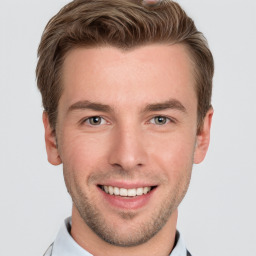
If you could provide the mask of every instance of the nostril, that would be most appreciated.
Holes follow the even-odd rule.
[[[121,130],[119,136],[117,136],[111,145],[108,152],[108,162],[112,167],[119,168],[123,170],[127,171],[131,170],[135,168],[141,167],[146,164],[148,158],[147,149],[144,144],[146,144],[142,140],[143,136],[140,136],[137,131],[132,130],[128,132],[125,130]]]

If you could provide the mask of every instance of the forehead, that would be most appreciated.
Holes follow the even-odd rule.
[[[111,105],[125,103],[124,97],[131,104],[147,103],[153,100],[163,101],[174,96],[186,99],[189,95],[196,99],[194,86],[193,67],[187,49],[182,45],[155,44],[124,51],[124,50],[109,46],[90,48],[79,48],[71,50],[67,55],[63,64],[62,77],[62,82],[64,89],[61,101],[70,104],[80,100],[86,100],[102,102]]]

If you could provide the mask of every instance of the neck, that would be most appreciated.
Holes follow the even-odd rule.
[[[96,256],[102,255],[103,251],[105,256],[119,256],[117,255],[128,256],[142,255],[153,256],[165,256],[169,255],[172,250],[174,246],[175,241],[176,227],[178,214],[177,210],[174,211],[165,225],[157,234],[148,241],[146,243],[132,247],[121,247],[112,245],[106,242],[96,235],[87,225],[81,217],[76,208],[77,207],[73,207],[72,214],[72,223],[71,234],[74,240],[83,248],[93,255]]]

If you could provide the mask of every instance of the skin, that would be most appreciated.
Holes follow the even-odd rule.
[[[177,219],[177,208],[186,193],[190,180],[193,163],[199,163],[204,159],[209,145],[211,120],[214,111],[210,109],[206,115],[201,133],[197,135],[197,103],[192,65],[186,47],[179,45],[152,44],[127,51],[108,46],[93,48],[79,48],[70,51],[66,57],[63,67],[62,81],[64,90],[59,102],[56,135],[52,132],[46,112],[43,116],[48,161],[53,165],[63,164],[65,182],[73,201],[71,234],[78,244],[94,255],[132,255],[169,255],[174,245]],[[118,199],[118,204],[112,202],[98,185],[114,185],[121,187],[155,186],[143,203],[131,202],[125,198]],[[91,117],[101,117],[96,125]]]

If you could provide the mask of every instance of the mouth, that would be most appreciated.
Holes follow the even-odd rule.
[[[157,187],[158,186],[150,186],[134,188],[130,188],[128,189],[119,187],[104,185],[98,185],[99,188],[107,194],[115,196],[132,198],[148,194],[149,193]]]

